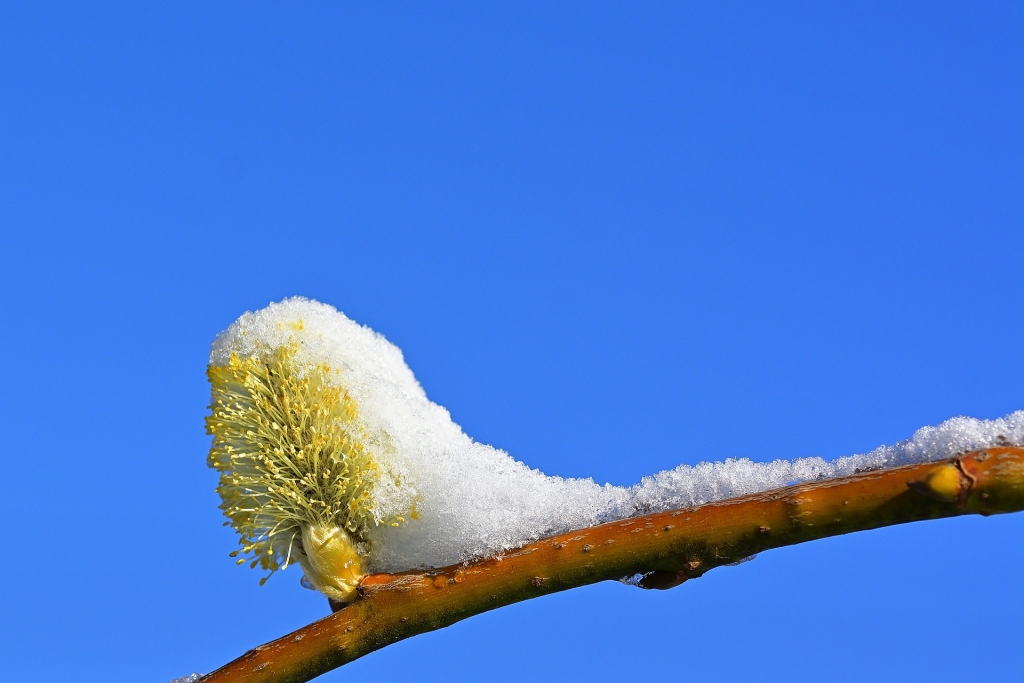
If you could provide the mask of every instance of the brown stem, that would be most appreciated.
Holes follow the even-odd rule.
[[[601,581],[639,575],[641,588],[668,589],[717,567],[766,550],[822,538],[902,523],[975,513],[985,515],[1024,510],[1024,448],[997,447],[936,463],[906,466],[799,485],[695,507],[647,515],[547,538],[497,557],[431,571],[370,575],[361,582],[359,599],[339,611],[279,639],[256,648],[201,679],[203,683],[301,683],[396,641],[446,626],[473,615],[530,598]]]

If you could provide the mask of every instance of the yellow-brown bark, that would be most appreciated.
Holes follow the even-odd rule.
[[[763,551],[826,537],[897,524],[973,513],[984,515],[1024,510],[1024,448],[996,447],[946,461],[862,473],[847,477],[804,484],[700,506],[647,515],[544,539],[497,557],[431,571],[367,576],[359,586],[360,598],[350,605],[291,634],[250,651],[201,679],[205,683],[300,683],[399,640],[444,627],[478,613],[542,595],[605,580],[639,575],[641,588],[670,588],[711,569]]]

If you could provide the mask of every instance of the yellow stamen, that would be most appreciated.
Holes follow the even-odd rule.
[[[342,386],[340,374],[325,364],[305,366],[296,361],[300,343],[295,342],[245,358],[233,353],[225,365],[210,365],[207,372],[212,386],[211,415],[206,418],[207,430],[214,438],[207,462],[221,474],[217,490],[222,499],[221,508],[240,536],[240,564],[249,559],[271,573],[286,567],[293,550],[311,582],[328,596],[341,601],[352,599],[362,565],[356,549],[367,547],[367,530],[380,523],[391,524],[396,520],[374,518],[373,483],[388,475],[366,447],[366,433],[355,402]],[[302,330],[301,320],[292,328]]]

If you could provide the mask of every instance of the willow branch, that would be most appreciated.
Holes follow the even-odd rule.
[[[520,601],[605,580],[641,575],[638,586],[659,589],[670,588],[715,568],[767,550],[818,539],[897,524],[969,514],[986,515],[1024,510],[1024,448],[996,447],[941,462],[881,470],[800,485],[694,507],[637,517],[547,538],[497,557],[431,571],[370,575],[360,583],[360,598],[345,608],[277,640],[258,647],[201,679],[202,683],[301,683],[402,639],[444,627],[471,616]]]

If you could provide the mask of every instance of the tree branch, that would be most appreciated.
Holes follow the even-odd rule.
[[[641,516],[543,539],[501,556],[431,571],[368,575],[359,586],[360,598],[337,612],[273,642],[258,647],[201,679],[202,683],[301,683],[402,639],[444,627],[471,616],[512,603],[600,581],[635,576],[642,588],[668,589],[718,566],[733,563],[759,552],[822,538],[909,522],[971,514],[986,515],[1024,510],[1024,448],[996,447],[940,462],[880,470],[795,486],[700,506]]]

